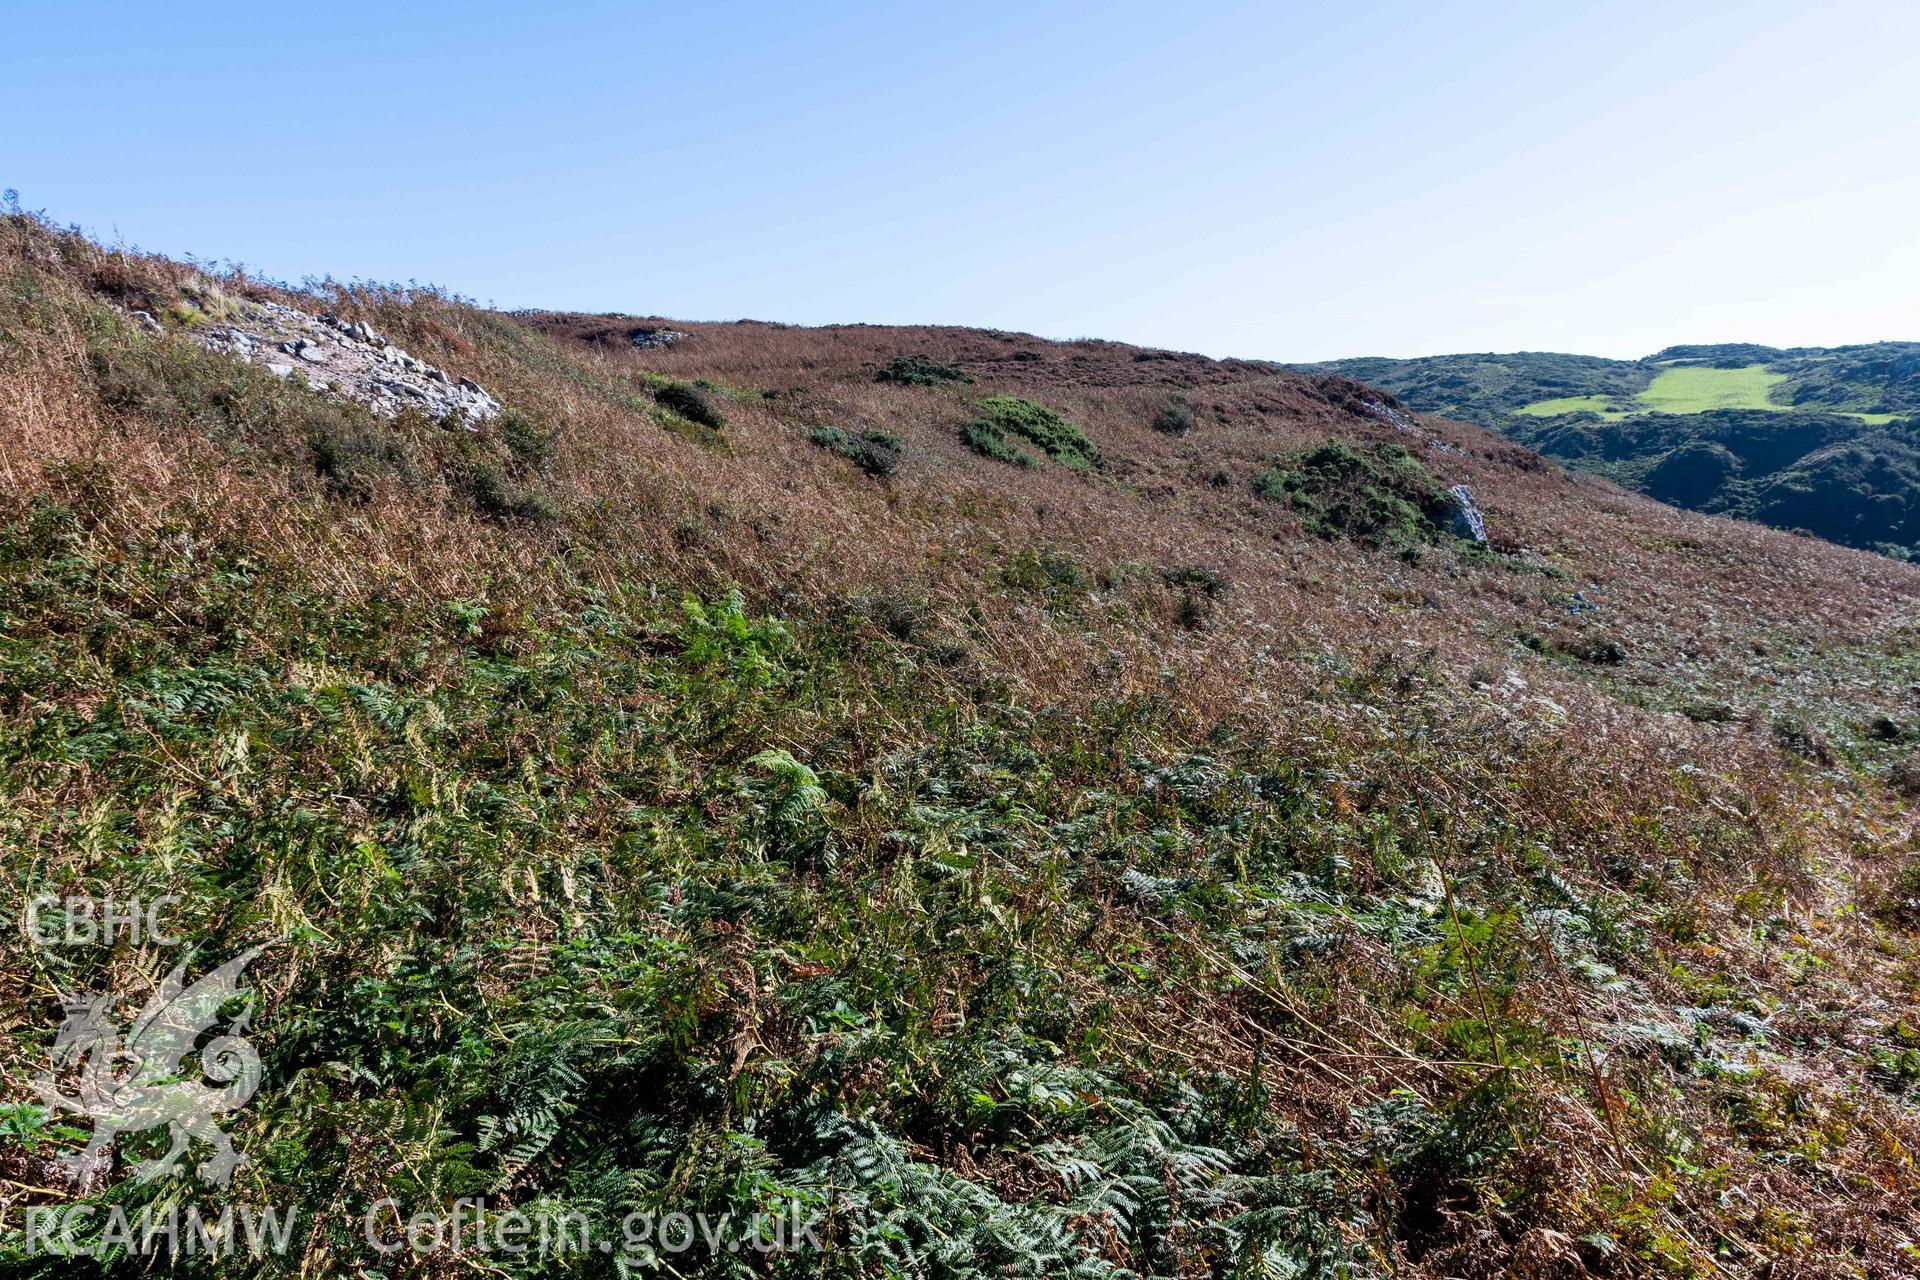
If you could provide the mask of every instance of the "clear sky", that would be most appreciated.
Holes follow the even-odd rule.
[[[1277,359],[1533,348],[1633,357],[1682,340],[1825,345],[1920,334],[1920,3],[1679,0],[1667,3],[996,3],[467,3],[141,4],[0,0],[0,182],[57,219],[152,250],[240,261],[283,280],[315,275],[438,283],[487,303],[712,319],[963,323]]]

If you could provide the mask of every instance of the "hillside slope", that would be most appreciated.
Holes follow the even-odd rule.
[[[1475,421],[1581,470],[1592,471],[1678,506],[1756,520],[1909,559],[1920,547],[1920,343],[1889,342],[1850,347],[1777,349],[1744,344],[1672,347],[1637,362],[1545,353],[1466,355],[1400,360],[1361,358],[1302,368],[1341,373],[1389,389],[1416,409]]]
[[[8,897],[177,898],[173,944],[41,946],[24,930],[0,933],[0,1255],[13,1275],[74,1275],[18,1228],[61,1205],[275,1204],[300,1212],[289,1248],[255,1259],[172,1258],[173,1274],[1000,1276],[1890,1276],[1914,1273],[1920,1236],[1920,880],[1908,794],[1920,788],[1920,570],[1814,540],[1666,508],[1347,379],[1119,346],[958,329],[822,328],[488,312],[436,292],[336,286],[306,294],[117,251],[18,215],[0,223],[0,827]],[[179,961],[198,973],[252,945],[260,1092],[227,1122],[246,1157],[226,1192],[133,1172],[166,1143],[151,1131],[76,1166],[86,1127],[35,1093],[68,992],[113,991],[134,1011]],[[382,1254],[361,1227],[389,1196],[405,1212],[576,1214],[608,1241],[635,1212],[817,1218],[819,1248],[502,1252],[468,1240]],[[358,380],[372,356],[447,388],[438,417]],[[272,303],[316,316],[294,353],[245,334]],[[68,1242],[133,1268],[97,1223]],[[1470,490],[1488,539],[1467,536],[1454,486]]]

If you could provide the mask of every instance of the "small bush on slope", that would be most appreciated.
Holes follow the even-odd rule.
[[[718,431],[726,426],[724,415],[706,391],[689,383],[668,379],[656,379],[651,384],[652,395],[660,405],[690,422]]]
[[[1155,430],[1168,435],[1183,436],[1191,432],[1196,424],[1196,417],[1191,404],[1184,395],[1175,391],[1158,409],[1151,424]]]
[[[811,441],[852,462],[870,475],[881,477],[891,475],[898,469],[902,454],[902,445],[898,437],[870,428],[854,434],[829,426],[814,428],[808,437]]]
[[[1031,469],[1039,465],[1033,455],[1009,441],[1004,433],[995,429],[984,420],[975,419],[962,426],[960,437],[965,445],[981,455],[1025,469]]]
[[[874,379],[879,382],[905,385],[931,387],[973,383],[974,378],[958,368],[936,362],[922,355],[909,355],[895,358],[877,372]]]
[[[1025,467],[1036,465],[1031,457],[1013,441],[1020,440],[1038,447],[1049,458],[1072,469],[1085,470],[1098,462],[1097,450],[1080,429],[1053,410],[1021,398],[1003,395],[986,398],[976,406],[977,416],[963,428],[962,439],[971,448],[987,456]]]
[[[1334,441],[1283,459],[1254,477],[1253,490],[1268,501],[1284,502],[1301,514],[1306,530],[1327,539],[1347,538],[1374,549],[1387,549],[1417,557],[1420,548],[1443,537],[1457,504],[1427,473],[1416,457],[1396,444],[1353,446]]]

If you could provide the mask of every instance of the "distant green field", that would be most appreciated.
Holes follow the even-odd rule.
[[[1660,373],[1638,399],[1645,411],[1678,414],[1693,414],[1715,409],[1780,409],[1767,396],[1771,387],[1786,380],[1786,374],[1769,373],[1764,366],[1758,364],[1736,369],[1697,367],[1670,368]]]
[[[1769,400],[1770,388],[1788,379],[1786,374],[1770,372],[1761,364],[1731,369],[1690,366],[1666,368],[1631,403],[1600,395],[1562,397],[1537,401],[1521,407],[1517,412],[1531,416],[1548,417],[1583,411],[1594,412],[1610,422],[1629,415],[1620,405],[1630,403],[1636,413],[1694,414],[1716,409],[1783,410],[1790,408]],[[1893,421],[1896,415],[1834,410],[1873,424]]]

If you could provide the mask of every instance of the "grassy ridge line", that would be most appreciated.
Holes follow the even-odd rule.
[[[167,289],[180,269],[9,224],[0,403],[26,427],[0,446],[0,770],[10,890],[184,891],[188,939],[212,957],[240,938],[289,937],[259,971],[268,1084],[251,1110],[236,1198],[299,1203],[321,1227],[265,1273],[375,1265],[351,1228],[378,1196],[568,1207],[610,1224],[635,1205],[719,1213],[832,1206],[829,1254],[774,1263],[782,1274],[1497,1274],[1539,1262],[1645,1275],[1840,1269],[1910,1237],[1912,1131],[1898,1012],[1850,1013],[1866,993],[1908,1009],[1913,946],[1866,884],[1898,813],[1869,780],[1824,774],[1755,736],[1648,721],[1607,694],[1575,659],[1485,637],[1504,607],[1563,611],[1558,580],[1435,554],[1423,568],[1303,532],[1249,488],[1285,431],[1376,430],[1309,387],[1196,390],[1209,421],[1176,444],[1150,426],[1165,384],[1113,392],[1141,363],[1010,360],[990,389],[1060,404],[1101,448],[1111,475],[974,463],[956,437],[970,408],[937,388],[884,386],[822,336],[772,332],[654,356],[665,378],[782,393],[729,400],[725,453],[671,433],[635,366],[438,297],[340,296],[447,367],[479,369],[524,422],[464,441],[427,422],[390,427],[141,332],[104,301]],[[8,1180],[47,1188],[76,1136],[13,1088],[43,1062],[53,989],[147,989],[165,962],[131,948],[45,952],[6,937]],[[1791,541],[1693,540],[1646,503],[1593,517],[1519,465],[1488,470],[1566,537],[1579,518],[1612,561],[1644,563],[1734,617],[1714,580]],[[1878,641],[1886,608],[1841,553],[1799,550],[1767,576],[1852,610],[1862,645]],[[900,443],[903,467],[884,482],[838,462],[808,432],[825,415]],[[1244,527],[1272,550],[1208,577],[1195,546],[1231,547]],[[1512,650],[1558,710],[1497,699]],[[1398,630],[1423,590],[1426,634],[1462,647],[1468,671]],[[702,1251],[674,1261],[681,1274],[741,1275],[739,1260]],[[114,1177],[96,1202],[160,1198]],[[1304,601],[1259,576],[1325,580]],[[1804,1029],[1756,1043],[1743,1017]]]

